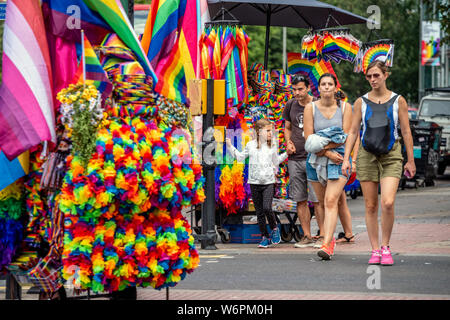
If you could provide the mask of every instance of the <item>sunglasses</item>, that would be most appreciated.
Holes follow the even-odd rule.
[[[377,79],[381,77],[381,74],[377,73],[369,75],[368,74],[365,76],[367,80],[371,80],[373,76],[374,79]]]
[[[296,76],[295,75],[294,80],[299,81],[304,81],[307,79],[303,76]]]

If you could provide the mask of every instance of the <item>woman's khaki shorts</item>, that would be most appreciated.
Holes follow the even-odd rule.
[[[393,146],[393,147],[389,153],[377,157],[371,153],[365,150],[361,143],[358,153],[357,158],[356,174],[359,181],[368,181],[379,182],[381,178],[390,177],[395,177],[400,179],[402,175],[403,156],[402,155],[400,142],[396,141]]]

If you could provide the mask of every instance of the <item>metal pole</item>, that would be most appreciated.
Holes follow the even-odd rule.
[[[134,0],[128,0],[128,17],[132,26],[134,27]]]
[[[122,5],[124,9],[127,13],[129,19],[132,26],[134,27],[134,0],[121,0]]]
[[[282,61],[283,70],[286,74],[287,72],[287,67],[286,62],[287,58],[286,54],[287,55],[286,51],[287,49],[287,28],[285,27],[283,27],[283,63]]]
[[[205,179],[205,201],[202,206],[201,219],[202,225],[201,249],[213,250],[217,249],[215,245],[216,240],[215,223],[215,167],[216,163],[207,163],[212,160],[206,158],[207,155],[205,151],[202,158],[203,172]],[[214,79],[207,79],[207,113],[203,117],[203,134],[205,137],[205,132],[212,129],[214,125],[214,116],[213,112],[214,108]],[[208,141],[205,141],[205,149],[211,150],[208,146],[215,143],[214,137],[208,133]]]
[[[269,3],[268,8],[266,15],[266,29],[265,48],[264,65],[264,69],[267,70],[268,66],[268,57],[269,49],[270,33],[271,13],[271,6]]]
[[[422,65],[422,36],[423,12],[423,5],[422,0],[420,0],[419,3],[419,12],[420,16],[419,29],[419,80],[418,84],[419,84],[418,92],[419,92],[418,101],[420,104],[420,101],[424,94],[424,78],[423,80],[424,72],[424,68]]]
[[[6,276],[6,290],[5,299],[8,300],[21,300],[21,287],[14,277],[9,271]]]

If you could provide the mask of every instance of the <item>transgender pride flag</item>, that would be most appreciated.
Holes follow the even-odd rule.
[[[12,160],[30,148],[37,145],[42,141],[50,141],[56,143],[55,128],[55,119],[52,92],[52,72],[44,22],[39,0],[8,0],[3,42],[3,81],[0,91],[0,148],[9,160]]]

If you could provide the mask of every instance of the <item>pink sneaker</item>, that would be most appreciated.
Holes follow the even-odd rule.
[[[385,246],[381,248],[381,265],[388,266],[390,266],[394,264],[394,263],[389,246]]]
[[[380,264],[382,256],[381,254],[381,250],[373,250],[372,253],[372,255],[367,264],[374,265]]]

